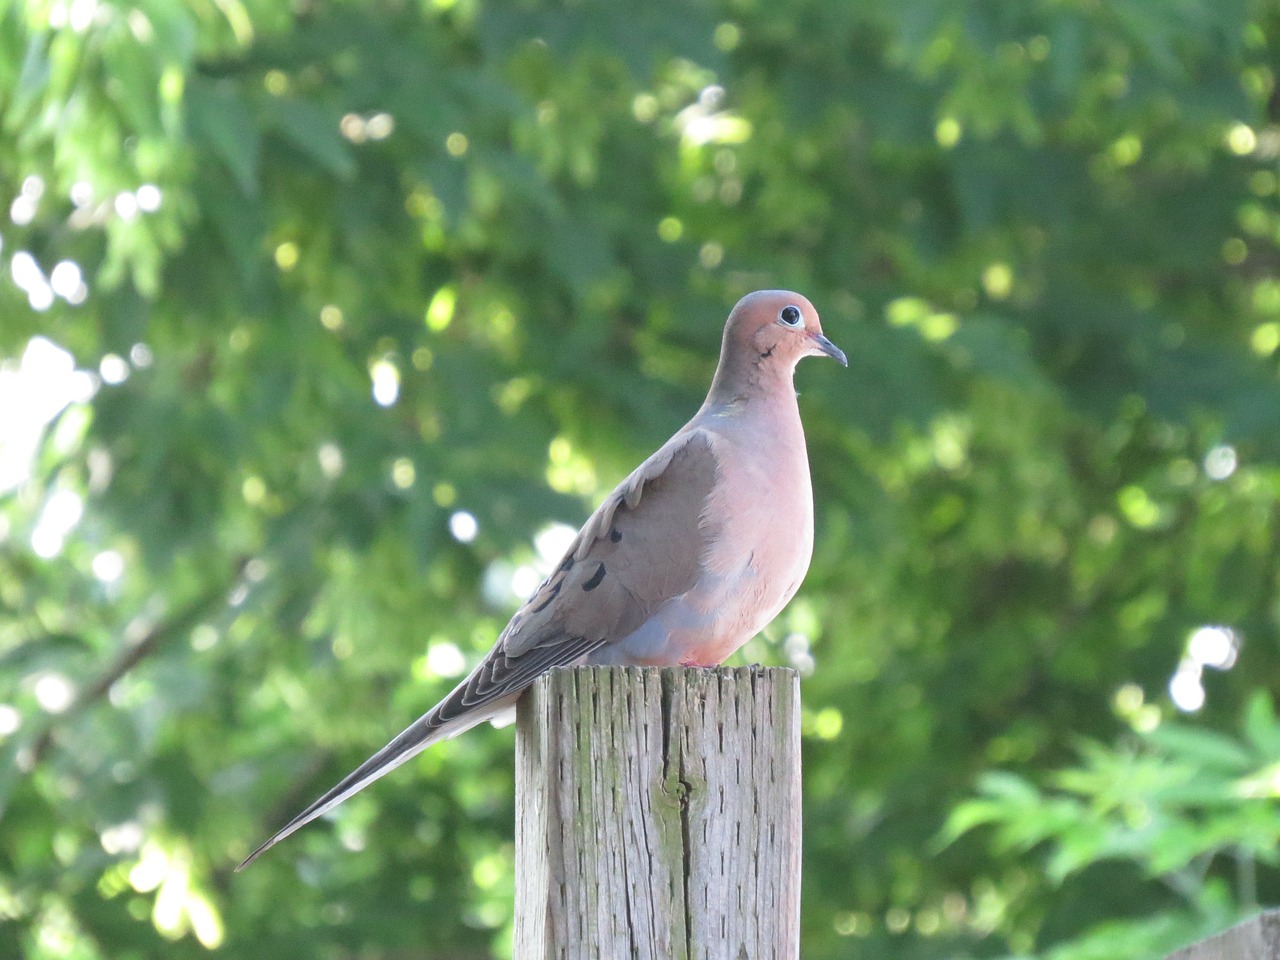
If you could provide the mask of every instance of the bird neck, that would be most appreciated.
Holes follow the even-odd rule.
[[[758,355],[750,346],[727,340],[722,347],[720,359],[704,407],[726,408],[747,403],[758,398],[789,398],[794,405],[795,393],[793,383],[794,363],[789,365],[768,354]]]

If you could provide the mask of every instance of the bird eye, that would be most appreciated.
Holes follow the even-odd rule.
[[[799,308],[794,305],[787,305],[780,311],[779,318],[780,322],[788,326],[799,326],[802,321],[802,314]]]

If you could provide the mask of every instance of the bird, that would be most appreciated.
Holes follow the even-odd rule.
[[[694,416],[618,485],[589,517],[555,569],[524,602],[475,669],[440,702],[262,843],[235,869],[242,870],[277,843],[428,747],[483,722],[509,715],[521,694],[542,674],[557,666],[592,664],[711,667],[719,664],[767,625],[793,597],[808,569],[813,548],[813,501],[806,445],[793,380],[797,363],[806,356],[829,356],[847,368],[846,354],[824,335],[817,311],[805,296],[782,289],[748,293],[732,309],[725,324],[718,364],[705,400]]]

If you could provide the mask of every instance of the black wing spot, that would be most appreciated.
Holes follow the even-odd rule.
[[[596,571],[582,586],[583,592],[588,592],[598,587],[605,577],[606,572],[604,564],[600,563]]]
[[[611,542],[616,543],[620,542],[622,539],[622,533],[615,528],[612,528],[609,535]]]
[[[558,572],[568,572],[574,565],[575,561],[572,553],[566,557],[558,569]]]

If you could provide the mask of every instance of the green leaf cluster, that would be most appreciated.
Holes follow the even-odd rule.
[[[942,837],[951,842],[980,827],[992,828],[994,849],[1030,854],[1042,862],[1044,874],[1060,888],[1073,878],[1087,878],[1102,863],[1119,863],[1133,868],[1144,881],[1158,881],[1179,902],[1149,916],[1106,922],[1044,954],[1054,960],[1085,960],[1092,957],[1118,956],[1159,958],[1259,908],[1259,868],[1274,868],[1280,860],[1280,821],[1274,804],[1280,792],[1280,729],[1270,696],[1258,690],[1248,700],[1240,732],[1235,735],[1178,722],[1166,723],[1114,746],[1091,741],[1080,744],[1077,765],[1049,774],[1047,790],[1020,775],[994,770],[981,777],[978,796],[953,808]]]

